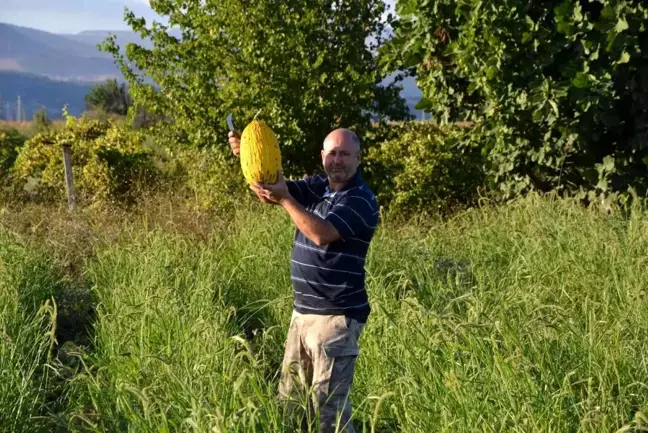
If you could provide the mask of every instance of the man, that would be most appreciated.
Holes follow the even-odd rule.
[[[358,172],[361,152],[359,137],[348,129],[336,129],[325,138],[321,155],[325,174],[307,177],[296,181],[284,181],[282,173],[275,185],[250,185],[262,202],[280,206],[287,211],[296,227],[291,264],[291,275],[294,291],[294,308],[286,343],[279,394],[294,410],[296,395],[312,387],[314,407],[320,411],[320,430],[325,433],[337,431],[353,433],[349,395],[353,379],[356,358],[359,354],[358,340],[370,312],[365,283],[365,257],[378,222],[378,206],[374,195]],[[229,141],[235,155],[239,156],[240,134],[230,131]]]

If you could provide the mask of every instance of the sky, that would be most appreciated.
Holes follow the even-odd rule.
[[[54,33],[72,34],[87,30],[130,30],[123,21],[125,6],[134,11],[136,15],[145,17],[149,23],[153,19],[161,20],[151,9],[147,0],[0,0],[0,22],[34,28]]]
[[[135,12],[136,16],[143,17],[149,22],[161,19],[151,9],[147,0],[0,0],[0,22],[35,28],[53,33],[74,34],[86,30],[129,30],[128,26],[123,22],[124,8],[127,7]],[[387,0],[388,7],[393,8],[394,0]]]

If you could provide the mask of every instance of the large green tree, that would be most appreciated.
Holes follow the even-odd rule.
[[[440,121],[469,120],[475,122],[472,143],[483,147],[490,160],[489,175],[507,198],[531,190],[559,190],[591,199],[610,198],[633,187],[643,196],[648,190],[648,7],[643,1],[597,0],[503,0],[499,1],[465,0],[397,0],[399,22],[394,24],[395,36],[385,48],[386,70],[404,69],[413,72],[424,95],[419,107],[431,112]]]
[[[133,104],[127,89],[125,83],[118,84],[117,79],[109,79],[104,82],[96,85],[91,88],[89,93],[85,97],[87,108],[94,109],[99,109],[107,113],[122,115],[126,115],[130,106]]]
[[[259,118],[267,122],[279,136],[283,159],[283,168],[289,175],[313,171],[320,165],[318,151],[325,136],[331,129],[339,126],[353,128],[362,134],[373,120],[400,119],[409,117],[405,102],[398,95],[398,86],[379,86],[383,79],[377,64],[377,50],[383,43],[382,35],[386,23],[381,19],[386,6],[379,0],[355,0],[343,1],[321,0],[206,0],[151,0],[151,8],[168,19],[168,24],[149,23],[127,10],[124,20],[137,32],[154,43],[153,49],[130,43],[122,56],[113,38],[107,40],[103,48],[113,53],[129,82],[135,103],[151,112],[162,116],[193,145],[225,147],[226,115],[233,111],[236,127],[241,130],[260,109]]]

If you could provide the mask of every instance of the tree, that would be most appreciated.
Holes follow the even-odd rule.
[[[399,0],[396,8],[401,20],[394,24],[395,38],[384,48],[385,70],[402,68],[414,73],[424,96],[418,107],[430,112],[441,122],[468,120],[475,122],[471,143],[483,147],[490,159],[489,174],[506,198],[531,190],[557,190],[591,200],[623,193],[632,187],[643,196],[648,190],[648,145],[648,8],[643,1],[595,0],[553,0],[549,1],[507,0],[498,2],[439,0],[435,1]]]
[[[133,104],[124,82],[119,86],[116,79],[108,79],[103,83],[92,87],[90,91],[85,97],[87,108],[95,109],[99,109],[107,113],[122,115],[126,115],[130,106]]]
[[[152,113],[168,117],[172,129],[183,132],[188,142],[196,146],[216,146],[225,149],[226,116],[233,111],[236,125],[241,130],[256,113],[272,127],[280,139],[283,167],[287,174],[310,172],[320,165],[319,149],[326,134],[337,126],[353,128],[361,134],[370,126],[370,120],[403,119],[408,117],[407,107],[398,94],[399,88],[394,85],[382,87],[378,84],[385,78],[378,71],[377,48],[383,44],[381,35],[385,25],[380,18],[385,8],[382,1],[368,0],[333,1],[329,0],[246,1],[240,0],[214,1],[151,0],[151,6],[159,15],[168,17],[169,26],[155,22],[149,26],[130,11],[125,12],[126,22],[143,37],[151,40],[155,46],[150,50],[135,44],[127,44],[125,55],[121,55],[114,38],[108,38],[102,47],[115,57],[130,85],[134,101]]]
[[[41,107],[38,111],[35,112],[33,118],[32,123],[33,121],[33,127],[37,133],[45,133],[49,131],[52,123],[48,116],[45,108]]]

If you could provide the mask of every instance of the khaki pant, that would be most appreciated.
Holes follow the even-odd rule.
[[[355,433],[351,420],[351,404],[349,398],[349,392],[352,385],[356,358],[359,354],[358,340],[365,325],[341,315],[325,315],[301,314],[294,311],[292,316],[286,344],[279,390],[280,398],[286,403],[285,414],[289,417],[301,416],[303,426],[314,414],[319,414],[320,432],[325,433],[341,432]],[[312,399],[312,406],[308,403]]]

